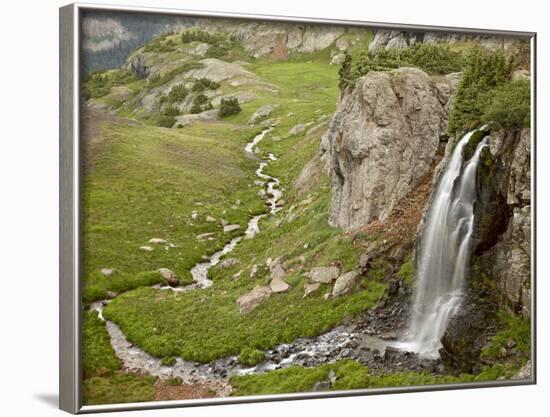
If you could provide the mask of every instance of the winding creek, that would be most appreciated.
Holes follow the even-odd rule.
[[[257,374],[294,365],[313,366],[333,362],[339,359],[350,358],[361,360],[384,360],[384,354],[389,342],[353,326],[339,326],[315,338],[300,338],[289,344],[281,344],[266,352],[265,361],[255,366],[251,367],[240,364],[237,356],[225,357],[207,364],[184,360],[179,356],[173,365],[162,365],[162,358],[153,357],[137,346],[128,341],[119,326],[112,322],[104,319],[102,312],[104,307],[111,300],[102,300],[92,304],[89,309],[97,312],[100,319],[106,321],[106,325],[115,354],[120,358],[127,370],[144,373],[164,379],[179,377],[186,384],[200,383],[206,384],[215,391],[217,396],[227,396],[232,392],[228,380],[232,375]],[[244,233],[234,238],[221,250],[210,255],[206,261],[196,264],[191,271],[195,283],[186,286],[174,287],[166,285],[155,285],[157,289],[181,292],[210,287],[213,283],[208,277],[208,270],[218,264],[223,256],[231,252],[242,239],[250,239],[260,232],[259,222],[263,217],[274,214],[281,209],[282,192],[278,178],[273,177],[263,172],[266,166],[277,158],[269,152],[268,159],[260,161],[256,174],[261,180],[261,184],[265,189],[264,197],[269,208],[269,212],[252,217]],[[245,151],[253,155],[257,153],[257,146],[271,129],[266,129],[245,146]],[[367,352],[371,357],[365,358]]]

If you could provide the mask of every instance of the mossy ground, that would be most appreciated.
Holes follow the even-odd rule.
[[[374,375],[370,373],[368,367],[352,360],[342,360],[334,363],[310,368],[295,366],[258,375],[234,376],[230,381],[233,388],[232,396],[264,395],[275,393],[295,393],[312,391],[317,382],[328,381],[331,370],[336,378],[329,390],[348,390],[374,388],[405,387],[421,386],[441,384],[450,384],[479,382],[496,380],[501,377],[509,377],[518,371],[517,367],[500,364],[486,367],[482,372],[476,375],[464,374],[458,376],[446,375],[435,375],[428,372],[416,372],[412,371],[395,373],[384,375]]]

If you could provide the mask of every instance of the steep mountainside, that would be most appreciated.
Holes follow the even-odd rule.
[[[521,41],[510,46],[496,39],[385,32],[368,29],[231,20],[197,19],[187,22],[159,20],[160,33],[133,50],[117,68],[91,73],[85,79],[83,92],[86,108],[83,136],[85,160],[83,297],[84,309],[84,391],[86,403],[156,400],[483,381],[514,377],[522,367],[528,376],[530,340],[530,142],[527,105],[529,69]],[[476,176],[472,244],[461,310],[451,319],[441,340],[440,357],[426,357],[400,344],[407,333],[417,281],[417,254],[436,189],[461,137],[475,129],[464,149],[458,172],[462,175],[477,148],[480,156]],[[87,25],[88,50],[109,51],[134,39],[134,30],[121,19],[105,16]],[[487,148],[478,145],[489,134]]]

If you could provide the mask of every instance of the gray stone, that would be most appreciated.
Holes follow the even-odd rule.
[[[160,244],[164,244],[168,243],[165,239],[159,238],[151,238],[149,241],[149,243]]]
[[[276,277],[271,280],[270,285],[272,292],[276,293],[280,293],[288,291],[290,289],[290,285],[284,281],[281,277]]]
[[[261,286],[257,286],[250,292],[238,298],[237,303],[238,304],[240,313],[244,314],[251,311],[259,306],[263,302],[269,298],[272,292],[271,287]]]
[[[240,264],[240,262],[238,259],[234,258],[228,258],[223,260],[219,263],[219,267],[224,268],[228,268]]]
[[[167,268],[159,268],[158,271],[162,277],[170,286],[174,287],[178,285],[179,285],[180,281],[176,274],[174,272]]]
[[[109,276],[113,275],[114,271],[113,269],[109,268],[102,268],[100,271],[102,275],[107,276]]]
[[[351,292],[355,286],[358,280],[359,274],[357,271],[350,271],[338,277],[335,283],[332,291],[333,297],[337,297],[345,295]]]
[[[310,294],[318,290],[319,289],[321,284],[317,282],[318,283],[305,283],[304,286],[304,293],[303,298],[307,297]]]
[[[214,233],[213,232],[209,232],[207,233],[203,233],[196,236],[197,240],[203,241],[201,240],[206,240],[213,237],[214,235]]]
[[[304,132],[310,124],[297,124],[289,130],[287,136],[291,136],[300,134]]]
[[[259,107],[253,114],[248,121],[248,124],[253,125],[261,121],[270,115],[273,111],[279,107],[279,105],[277,104],[266,104],[266,105]]]
[[[225,233],[229,233],[240,229],[240,225],[238,224],[230,224],[232,225],[227,225],[223,227],[223,232]]]
[[[330,124],[329,130],[321,145],[328,148],[326,152],[331,180],[332,195],[329,220],[330,224],[341,227],[347,231],[355,230],[374,220],[384,221],[403,197],[414,188],[427,173],[435,159],[440,137],[447,132],[447,114],[439,99],[435,82],[423,71],[413,68],[402,68],[389,72],[370,72],[358,80],[354,90],[344,94]]]
[[[208,215],[206,218],[206,221],[209,222],[214,222],[217,220],[213,217]]]
[[[326,284],[330,283],[334,280],[337,279],[340,274],[340,268],[335,266],[330,266],[328,267],[315,267],[310,270],[306,275],[314,282],[322,283]]]
[[[146,252],[150,252],[154,250],[152,247],[148,246],[140,246],[140,248],[139,249]]]
[[[286,271],[284,267],[281,263],[277,262],[278,263],[274,263],[274,265],[270,266],[270,275],[272,280],[277,279],[281,279],[286,275]]]

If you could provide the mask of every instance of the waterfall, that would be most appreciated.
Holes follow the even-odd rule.
[[[464,163],[463,151],[474,131],[466,134],[456,145],[450,160],[445,168],[435,192],[426,218],[419,246],[415,289],[408,331],[403,340],[397,343],[396,347],[419,353],[423,357],[434,359],[439,358],[440,341],[452,316],[460,309],[471,252],[471,240],[474,221],[474,205],[476,197],[476,173],[482,149],[487,146],[488,136],[479,143],[472,158]]]

